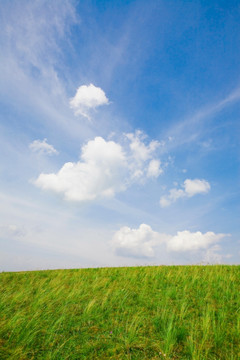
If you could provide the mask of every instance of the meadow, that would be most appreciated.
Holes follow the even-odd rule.
[[[33,359],[55,360],[100,359],[127,359],[140,360],[160,359],[229,360],[240,359],[240,266],[164,266],[120,268],[110,268],[38,271],[0,274],[0,359],[22,360]]]

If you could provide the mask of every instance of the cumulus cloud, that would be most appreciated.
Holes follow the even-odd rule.
[[[201,180],[197,179],[193,180],[187,179],[184,182],[185,193],[186,193],[188,197],[191,197],[197,194],[201,194],[208,193],[210,189],[210,184],[205,180]]]
[[[199,231],[192,233],[190,231],[184,230],[186,231],[181,231],[176,233],[178,234],[170,238],[167,243],[168,250],[181,252],[188,251],[195,251],[203,249],[206,249],[213,244],[219,242],[222,238],[227,236],[227,234],[216,234],[213,232],[207,232],[204,234]]]
[[[51,145],[47,143],[47,139],[45,137],[44,140],[34,140],[30,145],[29,143],[29,148],[34,152],[36,153],[49,155],[58,154],[58,151]]]
[[[115,193],[123,191],[128,187],[135,182],[141,182],[150,177],[156,177],[161,174],[160,161],[153,158],[156,145],[146,145],[139,139],[139,145],[149,154],[137,162],[135,153],[132,149],[132,141],[136,141],[137,134],[133,134],[133,137],[127,137],[128,144],[124,146],[114,141],[106,141],[101,137],[97,137],[83,146],[80,160],[74,163],[72,162],[65,163],[61,169],[56,173],[44,174],[42,172],[35,182],[35,185],[45,190],[51,190],[55,192],[63,194],[66,200],[79,201],[89,201],[97,198],[112,197]]]
[[[169,194],[161,197],[160,202],[161,207],[166,207],[170,205],[178,199],[180,198],[187,197],[191,197],[198,194],[205,194],[209,192],[210,190],[210,185],[206,180],[202,179],[203,180],[197,179],[192,180],[187,178],[182,186],[183,189],[180,189],[174,188],[169,191]]]
[[[116,254],[121,256],[134,257],[154,257],[154,247],[156,244],[161,242],[161,235],[158,233],[152,230],[150,226],[145,224],[141,224],[138,229],[132,229],[127,226],[123,227],[114,234],[112,241],[112,245]]]
[[[195,232],[191,232],[187,230],[179,232],[174,236],[153,231],[149,225],[141,224],[138,229],[132,229],[126,226],[123,227],[114,234],[111,244],[116,254],[120,256],[133,257],[154,257],[157,247],[161,246],[162,251],[174,252],[183,253],[181,252],[195,253],[199,253],[205,262],[207,258],[210,262],[210,258],[215,261],[220,261],[221,257],[218,252],[220,248],[218,244],[223,237],[230,236],[229,234],[216,234],[212,232],[201,233],[200,231]]]
[[[105,92],[99,87],[97,87],[92,84],[88,85],[83,85],[78,88],[76,93],[74,97],[70,99],[70,103],[69,101],[70,106],[74,111],[75,115],[79,115],[79,114],[90,119],[89,112],[92,109],[94,109],[100,106],[109,104],[109,101],[105,94]]]
[[[126,170],[126,162],[125,155],[120,145],[112,141],[106,141],[100,137],[96,137],[95,139],[88,142],[82,149],[81,160],[75,163],[71,162],[65,163],[58,173],[45,174],[41,174],[35,182],[35,184],[43,189],[55,191],[55,192],[64,194],[65,199],[76,201],[84,201],[93,200],[97,197],[108,197],[113,196],[116,192],[124,189],[123,176]]]

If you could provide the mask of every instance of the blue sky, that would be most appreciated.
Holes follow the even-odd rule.
[[[240,256],[239,210],[240,76],[239,48],[240,38],[240,9],[238,1],[53,1],[20,1],[11,0],[0,3],[1,32],[0,37],[0,224],[0,271],[9,271],[59,268],[160,264],[239,263]]]

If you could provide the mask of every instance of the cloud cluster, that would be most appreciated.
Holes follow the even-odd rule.
[[[126,138],[129,142],[129,156],[128,162],[131,169],[131,179],[140,179],[144,180],[146,178],[157,178],[163,171],[161,167],[161,163],[159,159],[153,158],[154,153],[161,144],[161,143],[153,139],[148,145],[144,143],[146,136],[142,131],[138,130],[134,133],[125,134]],[[148,163],[147,168],[144,164]]]
[[[134,159],[138,162],[146,161],[147,160],[151,158],[153,152],[158,148],[160,144],[157,140],[153,140],[148,144],[150,145],[146,145],[143,141],[146,137],[146,135],[140,130],[138,130],[134,133],[130,133],[126,134],[126,136],[130,141],[130,148],[132,152]]]
[[[211,245],[216,243],[220,241],[222,238],[228,236],[225,234],[216,234],[213,232],[207,232],[204,234],[199,231],[192,233],[190,231],[184,230],[186,231],[177,232],[177,235],[174,236],[168,241],[167,246],[169,250],[174,251],[182,252],[189,251],[197,251],[203,249],[208,249]]]
[[[131,257],[155,257],[155,249],[161,245],[166,246],[164,251],[177,252],[194,252],[205,251],[204,258],[210,254],[214,254],[216,260],[219,256],[216,251],[220,249],[217,243],[223,238],[230,235],[228,234],[216,234],[212,232],[201,233],[200,231],[195,232],[191,232],[187,230],[178,232],[175,236],[160,233],[152,230],[150,226],[145,224],[141,224],[138,229],[132,229],[126,226],[123,227],[114,234],[111,244],[116,254],[120,256]]]
[[[58,151],[51,145],[47,143],[47,139],[45,137],[44,140],[34,140],[29,146],[30,149],[34,152],[40,154],[44,154],[49,155],[58,154]]]
[[[210,185],[206,180],[202,179],[203,180],[197,179],[192,180],[190,179],[186,179],[181,189],[174,188],[170,190],[168,195],[164,196],[161,197],[160,202],[161,207],[166,207],[170,205],[176,201],[177,199],[185,197],[191,197],[197,194],[204,194],[208,193],[210,189]]]
[[[105,92],[99,87],[97,87],[92,84],[88,85],[83,85],[78,88],[76,93],[74,97],[70,100],[70,106],[74,111],[75,115],[79,115],[79,114],[90,119],[89,111],[96,108],[100,106],[109,104],[109,101],[105,94]]]
[[[126,137],[128,144],[124,146],[114,141],[107,141],[100,137],[96,137],[83,146],[80,160],[75,163],[71,162],[65,163],[61,169],[56,173],[44,174],[42,172],[35,182],[35,185],[45,190],[51,190],[55,192],[63,194],[66,200],[79,201],[89,201],[98,198],[109,197],[113,197],[115,193],[123,191],[133,183],[145,181],[148,177],[156,177],[160,175],[162,171],[160,168],[160,161],[153,158],[157,145],[156,141],[151,141],[148,145],[144,144],[140,132],[135,134],[128,134]],[[136,144],[143,149],[141,158],[137,152],[136,154],[133,144]]]
[[[138,229],[132,229],[126,226],[117,231],[113,236],[112,245],[117,255],[131,257],[154,257],[154,245],[162,241],[160,234],[152,230],[150,226],[145,224],[141,224]]]

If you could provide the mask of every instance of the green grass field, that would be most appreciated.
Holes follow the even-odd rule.
[[[201,360],[220,359],[226,360],[240,359],[240,266],[162,266],[156,267],[111,268],[4,273],[0,273],[0,359],[22,360],[29,359],[75,359],[140,359],[188,359]]]

